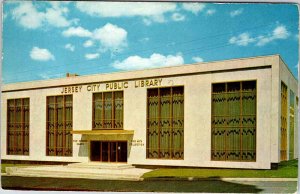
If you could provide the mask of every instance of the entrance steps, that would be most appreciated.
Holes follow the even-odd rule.
[[[94,162],[87,162],[83,163],[72,163],[67,165],[68,167],[85,168],[102,169],[126,169],[133,168],[135,167],[130,164],[124,163],[112,163]]]
[[[12,176],[35,177],[43,177],[66,178],[78,178],[89,179],[110,180],[120,180],[139,181],[143,180],[142,175],[147,172],[152,171],[148,169],[135,168],[131,165],[125,164],[105,164],[83,163],[73,163],[75,164],[63,165],[54,165],[32,166],[10,167],[6,167],[6,172],[8,176]]]

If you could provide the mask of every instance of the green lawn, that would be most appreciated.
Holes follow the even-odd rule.
[[[298,164],[298,160],[292,160],[288,161],[280,162],[278,170],[259,170],[237,169],[223,169],[201,168],[197,168],[193,169],[189,168],[178,168],[174,169],[166,168],[158,169],[144,174],[143,176],[145,179],[169,177],[178,178],[192,177],[197,178],[222,177],[221,178],[231,177],[230,178],[236,177],[241,178],[297,178]]]

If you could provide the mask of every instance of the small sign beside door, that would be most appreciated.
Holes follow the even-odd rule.
[[[130,146],[144,146],[144,144],[142,140],[131,140],[129,143]]]

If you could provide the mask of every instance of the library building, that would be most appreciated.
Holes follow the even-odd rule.
[[[271,55],[192,64],[152,69],[80,76],[68,73],[64,78],[6,84],[2,85],[1,98],[1,159],[7,161],[78,163],[124,163],[136,166],[168,166],[226,168],[269,169],[282,161],[298,158],[298,125],[297,121],[298,99],[298,82],[279,55]]]

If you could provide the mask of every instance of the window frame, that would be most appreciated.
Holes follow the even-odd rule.
[[[212,82],[211,85],[211,133],[210,131],[211,139],[211,152],[210,157],[211,161],[231,162],[256,162],[257,158],[257,112],[258,102],[257,104],[258,83],[257,79],[252,79],[248,80],[238,80],[230,81],[216,82]],[[215,94],[213,91],[213,86],[216,84],[225,84],[226,89],[225,87],[226,94],[228,94],[228,84],[233,83],[239,83],[240,85],[239,94],[243,93],[242,90],[242,82],[255,82],[255,94],[256,98],[255,105],[255,121],[256,119],[255,126],[255,158],[252,160],[242,160],[241,157],[242,157],[241,155],[239,160],[227,159],[217,159],[213,158],[213,152],[214,148],[213,143],[213,136],[212,131],[213,133],[213,127],[214,127],[212,123],[214,115],[213,114],[213,95]],[[242,148],[242,144],[240,144],[240,150],[242,151],[241,146]],[[242,117],[241,111],[240,113],[240,117]],[[241,103],[242,99],[242,97],[240,100]]]
[[[184,130],[185,132],[184,127],[185,114],[184,116],[185,108],[185,97],[184,92],[185,94],[185,89],[184,85],[177,85],[173,86],[169,86],[155,87],[147,88],[146,93],[146,159],[155,160],[184,160]],[[182,136],[183,145],[181,149],[183,153],[183,154],[182,158],[172,158],[170,154],[170,158],[164,158],[160,157],[160,153],[158,154],[159,156],[155,158],[156,157],[149,157],[149,139],[148,135],[149,127],[149,121],[148,123],[149,118],[148,114],[149,114],[148,100],[149,100],[148,94],[149,90],[153,89],[157,89],[158,91],[158,96],[159,94],[161,89],[170,88],[171,92],[170,90],[171,95],[173,94],[171,88],[175,88],[179,87],[182,88],[183,94],[182,93],[183,99],[183,127],[182,125],[183,131],[183,138]],[[161,107],[159,105],[159,115],[161,114],[160,111]],[[160,136],[158,136],[158,140],[160,143]],[[161,98],[159,96],[159,102]],[[159,128],[161,128],[160,125],[159,123]],[[173,120],[173,116],[169,118],[172,118]],[[160,150],[160,147],[157,149]],[[172,129],[174,128],[169,128]],[[173,107],[173,105],[171,106]],[[173,108],[171,109],[173,110]]]
[[[289,97],[289,88],[287,84],[285,82],[281,81],[280,88],[280,103],[281,107],[280,116],[280,145],[279,149],[280,153],[280,161],[286,161],[288,158],[288,134],[287,136],[289,124],[288,122],[289,114],[289,103],[288,105]],[[286,90],[284,91],[283,92],[283,87]],[[285,97],[285,98],[282,97],[286,96]],[[285,120],[285,122],[282,121]]]
[[[295,117],[295,94],[293,90],[291,88],[289,91],[289,138],[289,151],[288,156],[289,154],[289,160],[294,159],[295,151]]]
[[[54,95],[46,96],[46,146],[45,150],[47,158],[48,157],[53,157],[51,156],[58,157],[73,157],[73,135],[71,132],[73,128],[73,115],[73,95],[71,94],[67,94],[65,95]],[[54,111],[54,113],[57,109],[56,105],[57,103],[57,99],[58,97],[62,97],[63,99],[63,105],[64,105],[62,109],[63,109],[63,126],[62,145],[62,155],[57,155],[57,139],[56,134],[58,130],[55,126],[54,129],[54,140],[53,144],[54,144],[53,148],[54,150],[54,154],[52,155],[49,154],[50,145],[49,138],[49,128],[48,124],[49,120],[48,121],[49,112],[48,108],[49,102],[49,98],[52,98],[50,97],[54,97],[54,103],[52,104],[55,104]],[[66,130],[67,132],[66,125],[66,114],[65,116],[66,110],[66,98],[67,96],[71,97],[72,103],[71,102],[72,108],[72,119],[71,117],[72,128],[70,131],[70,135],[71,141],[70,146],[71,144],[71,152],[70,154],[66,154],[66,143],[67,145],[66,136]],[[54,116],[54,123],[56,123],[55,114]]]
[[[7,107],[6,116],[6,154],[9,155],[29,156],[30,154],[30,98],[28,97],[25,97],[21,98],[14,98],[8,99],[6,100],[7,104],[6,109]],[[10,148],[9,143],[10,142],[9,137],[10,139],[9,130],[9,101],[10,101],[13,100],[14,102],[14,121],[13,123],[14,127],[13,133],[14,131],[13,139],[14,137],[14,144],[15,146],[16,139],[17,138],[15,134],[16,130],[15,131],[16,117],[16,102],[17,100],[21,100],[21,121],[22,125],[21,130],[22,136],[21,134],[22,145],[21,147],[22,153],[15,153],[19,151],[15,150],[19,147],[14,146],[13,149],[12,153],[10,153],[9,148]],[[25,116],[23,111],[24,109],[24,102],[25,98],[26,100],[28,99],[28,143],[28,152],[26,155],[24,149],[26,148],[25,143],[25,137],[26,139],[25,130],[25,123],[24,118]]]
[[[113,91],[106,91],[96,92],[92,93],[92,130],[124,130],[124,90],[115,90]],[[111,114],[111,118],[112,124],[111,122],[112,127],[110,128],[105,127],[101,128],[96,128],[94,122],[95,124],[95,111],[96,113],[95,102],[96,102],[95,97],[96,94],[101,94],[102,98],[101,99],[102,104],[101,117],[102,126],[104,126],[104,121],[107,119],[104,119],[104,115],[105,109],[104,110],[105,99],[104,97],[106,93],[111,93],[111,100],[112,105]],[[115,110],[115,93],[117,92],[121,92],[122,94],[122,128],[114,127],[116,119]]]

